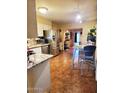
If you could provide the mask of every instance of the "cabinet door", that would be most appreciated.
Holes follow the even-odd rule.
[[[50,25],[40,24],[38,22],[37,27],[37,32],[38,36],[43,36],[43,30],[47,30],[50,31],[52,27]]]
[[[44,29],[42,24],[38,24],[37,26],[37,30],[38,36],[43,36],[43,29]]]
[[[41,54],[42,52],[41,47],[36,48],[30,49],[32,50],[37,54]]]
[[[29,93],[49,93],[44,91],[46,91],[50,89],[51,82],[50,71],[50,65],[48,60],[46,60],[46,61],[39,64],[30,69],[27,70],[27,75],[28,87],[27,85]]]
[[[48,46],[43,46],[42,49],[42,53],[47,54],[48,54]]]

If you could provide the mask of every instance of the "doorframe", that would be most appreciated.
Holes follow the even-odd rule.
[[[70,41],[71,39],[70,43],[71,41],[70,47],[73,47],[74,46],[74,42],[75,34],[76,32],[80,32],[80,35],[84,34],[83,33],[83,28],[75,28],[73,29],[68,29],[68,30],[71,34],[73,36],[70,36]]]

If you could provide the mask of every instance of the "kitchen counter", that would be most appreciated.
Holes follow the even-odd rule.
[[[40,47],[51,45],[49,43],[47,44],[41,44],[31,45],[27,47],[30,49]]]
[[[27,69],[29,69],[35,66],[36,65],[37,65],[53,57],[53,55],[47,54],[34,54],[34,63],[28,63],[27,65]]]
[[[28,93],[45,93],[50,90],[51,82],[50,66],[49,59],[54,55],[44,54],[35,54],[34,57],[35,55],[35,59],[34,64],[28,64],[27,71],[27,79],[28,87],[27,85],[28,91]]]

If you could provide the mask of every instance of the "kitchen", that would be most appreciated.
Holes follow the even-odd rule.
[[[60,2],[55,0],[53,0],[53,5],[57,5],[53,8],[58,8],[58,10],[54,9],[56,10],[56,14],[54,17],[52,17],[52,7],[50,8],[51,5],[49,0],[44,1],[36,0],[27,0],[27,77],[28,89],[28,93],[44,93],[50,91],[52,79],[51,73],[51,64],[52,64],[50,60],[55,58],[59,56],[66,51],[68,52],[74,45],[74,41],[76,41],[78,43],[86,43],[87,39],[87,35],[89,31],[89,29],[93,28],[93,26],[96,26],[96,12],[92,14],[93,18],[92,20],[92,18],[87,21],[85,20],[83,24],[81,21],[78,24],[77,22],[73,24],[74,21],[70,21],[70,23],[66,22],[69,21],[69,20],[65,19],[65,21],[63,21],[61,19],[57,14],[60,13],[59,15],[61,15],[61,12],[59,9],[60,7]],[[68,5],[71,4],[77,7],[79,1],[82,3],[80,0],[74,0],[76,1],[70,0],[72,1],[67,1],[66,3],[63,2],[62,4],[66,5],[67,2]],[[96,2],[92,1],[92,2],[88,4],[90,5],[96,6]],[[39,12],[41,11],[40,8],[43,8],[45,12],[41,13]],[[69,9],[71,9],[71,7],[67,6],[65,6]],[[54,18],[59,18],[59,21],[55,21],[58,20]],[[46,5],[48,8],[42,6]],[[72,34],[67,34],[70,32],[72,32]],[[72,11],[76,10],[74,9],[72,8]],[[77,37],[75,33],[79,33],[77,35]],[[76,36],[76,38],[78,39],[74,40]],[[64,20],[64,17],[63,15],[63,20]],[[71,20],[73,20],[73,16],[72,18]],[[63,11],[65,11],[64,8]],[[48,12],[48,14],[45,13]],[[62,13],[66,13],[64,12],[62,12]],[[55,4],[57,3],[58,5]],[[50,14],[51,12],[51,16]]]
[[[123,25],[124,18],[124,14],[123,10],[124,8],[124,4],[123,0],[1,0],[0,6],[1,12],[0,18],[1,28],[0,40],[1,44],[0,48],[1,64],[0,71],[1,75],[0,80],[0,87],[1,85],[0,93],[63,93],[124,93],[123,85],[124,83],[124,75],[123,77],[124,69],[123,55],[124,51],[123,41],[124,35],[123,31],[124,23]],[[79,53],[78,48],[80,48],[80,45],[85,45],[86,40],[96,41],[93,45],[97,45],[97,57],[96,78],[92,77],[85,77],[88,76],[92,76],[91,70],[89,70],[89,74],[82,70],[83,77],[81,74],[81,71],[79,67],[80,61],[78,62]],[[52,34],[45,40],[43,30],[48,31]],[[41,7],[46,7],[47,13],[45,15],[39,12]],[[75,49],[75,54],[73,59],[73,52],[74,43],[78,43]],[[97,42],[95,39],[94,34],[95,27],[97,31]],[[76,9],[79,9],[81,16],[77,15]],[[53,38],[48,44],[49,39]],[[93,42],[89,41],[89,45],[92,43]],[[78,37],[79,41],[75,39]],[[72,65],[74,59],[74,66]]]

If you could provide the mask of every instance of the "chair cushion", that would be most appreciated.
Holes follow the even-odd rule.
[[[94,60],[93,56],[85,56],[84,58],[85,60],[89,60],[94,61]]]

